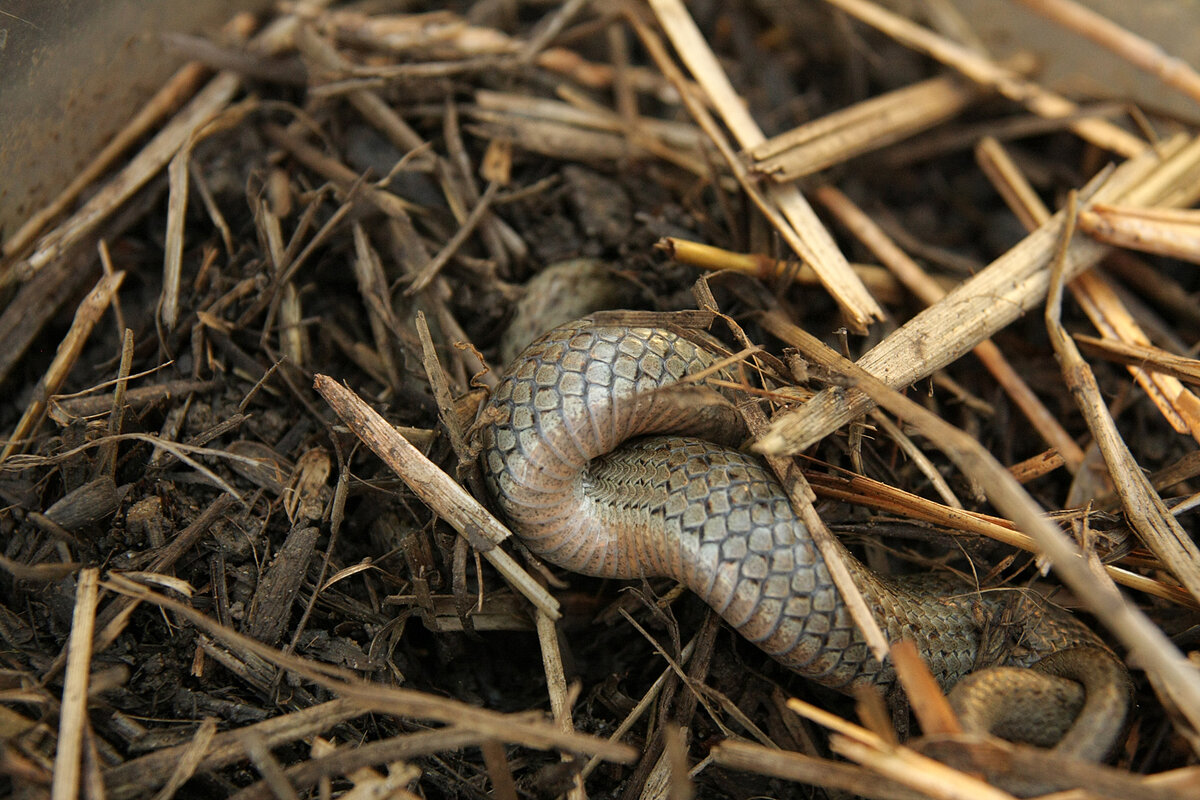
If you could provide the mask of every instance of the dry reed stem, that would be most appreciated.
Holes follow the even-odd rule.
[[[782,216],[769,214],[769,219],[801,259],[813,267],[832,296],[839,302],[854,329],[865,329],[870,321],[884,318],[884,312],[855,275],[841,252],[797,187],[793,185],[773,185],[766,188],[766,199]],[[680,57],[703,89],[708,99],[743,149],[753,148],[765,141],[765,137],[730,82],[681,0],[650,0],[650,4]],[[712,138],[714,130],[702,125]],[[681,93],[687,92],[687,87],[677,86]],[[656,57],[661,69],[664,64]]]
[[[92,656],[92,641],[98,600],[99,570],[94,567],[81,570],[78,577],[59,718],[53,777],[49,795],[52,800],[75,800],[79,793],[82,751],[88,719],[87,714],[88,687]]]
[[[954,712],[913,641],[905,639],[893,644],[891,651],[892,661],[901,685],[919,725],[926,736],[941,734],[956,734],[962,732],[962,728]]]
[[[799,126],[747,149],[754,170],[781,182],[798,179],[902,140],[957,116],[979,96],[979,92],[952,78],[944,76],[930,79],[874,97]]]
[[[938,302],[915,316],[860,358],[858,364],[893,387],[906,386],[947,365],[1039,303],[1044,296],[1049,283],[1049,268],[1062,233],[1066,214],[1061,211],[1010,250]],[[1165,144],[1160,152],[1146,151],[1088,185],[1100,200],[1135,197],[1139,203],[1151,204],[1167,194],[1184,199],[1175,189],[1177,183],[1200,159],[1200,140],[1190,144],[1182,137]],[[871,403],[858,391],[835,386],[821,391],[803,407],[780,414],[754,449],[769,454],[798,453],[867,410]],[[1074,238],[1067,252],[1066,274],[1072,278],[1094,265],[1109,251],[1107,247],[1085,237]],[[1200,190],[1200,183],[1192,182],[1192,192]]]
[[[844,481],[814,472],[806,476],[819,495],[900,514],[947,528],[985,536],[1014,547],[1034,553],[1043,552],[1032,537],[1009,526],[1016,526],[1011,521],[949,507],[859,475]],[[805,356],[832,370],[839,371],[840,357],[814,337],[776,314],[762,317],[764,327],[785,342],[800,349]],[[1120,584],[1186,607],[1194,608],[1198,606],[1195,600],[1181,588],[1133,573],[1110,564],[1103,567],[1113,580]]]
[[[1071,0],[1016,0],[1024,6],[1050,20],[1089,39],[1112,52],[1136,67],[1154,76],[1164,84],[1183,93],[1196,102],[1200,102],[1200,74],[1182,59],[1168,55],[1159,45],[1132,32],[1094,11]]]
[[[992,503],[1033,539],[1061,579],[1132,654],[1140,666],[1157,678],[1193,728],[1200,728],[1200,676],[1167,636],[1142,612],[1122,597],[1116,587],[1103,572],[1092,568],[1074,543],[1048,520],[1036,503],[1002,466],[974,438],[955,428],[850,362],[844,360],[842,367],[848,380],[893,414],[914,427],[930,441],[937,442],[940,448],[965,474],[985,488]]]
[[[36,434],[45,416],[50,396],[56,394],[75,364],[93,329],[111,303],[124,278],[124,271],[103,276],[92,290],[79,304],[71,326],[60,343],[53,359],[34,390],[33,396],[0,454],[0,464],[25,448],[28,439]]]
[[[1118,431],[1091,370],[1060,323],[1061,299],[1061,267],[1056,267],[1045,310],[1047,330],[1067,384],[1104,457],[1111,478],[1121,499],[1126,518],[1143,542],[1194,597],[1200,600],[1200,550],[1175,518],[1149,482]],[[1200,706],[1194,711],[1200,720]]]
[[[928,306],[937,303],[947,292],[911,258],[864,212],[846,196],[834,187],[826,185],[816,190],[817,199],[833,214],[919,299]],[[1083,461],[1083,452],[989,338],[975,346],[973,351],[1045,441],[1062,455],[1073,473]]]
[[[994,90],[1042,117],[1053,118],[1067,117],[1079,111],[1076,104],[1024,78],[1020,74],[928,30],[868,0],[825,0],[831,5],[880,30],[905,46],[921,51],[955,69],[969,79]],[[1126,157],[1136,156],[1147,148],[1146,142],[1107,121],[1098,119],[1082,119],[1069,123],[1070,129],[1082,138],[1102,148]]]
[[[498,545],[512,534],[453,479],[412,445],[356,394],[325,375],[316,375],[314,384],[316,389],[357,436],[365,442],[409,487],[423,502],[449,523],[498,570],[512,586],[552,619],[560,618],[559,603]]]
[[[1086,272],[1072,279],[1069,286],[1074,296],[1096,328],[1108,338],[1135,345],[1150,345],[1150,340],[1118,297],[1116,290],[1100,273]],[[977,159],[1010,208],[1028,229],[1034,229],[1049,219],[1050,213],[1003,147],[996,140],[984,139],[977,150]],[[1179,433],[1189,433],[1200,441],[1200,416],[1194,412],[1200,407],[1200,401],[1176,379],[1168,375],[1150,373],[1136,366],[1131,366],[1130,372],[1174,430]]]
[[[836,732],[830,738],[831,749],[879,775],[939,800],[1011,800],[1012,796],[981,781],[905,747],[893,744],[870,731],[796,698],[788,700],[788,708],[800,715]]]
[[[1079,228],[1108,244],[1200,264],[1200,212],[1192,210],[1130,208],[1100,205],[1080,211]]]
[[[778,260],[759,253],[738,253],[714,246],[675,237],[664,237],[655,245],[669,257],[681,263],[712,271],[729,270],[754,277],[769,285],[776,281],[785,280],[804,286],[820,286],[820,278],[810,266],[786,260]],[[889,270],[876,265],[851,263],[851,268],[872,294],[882,301],[900,303],[905,297],[903,286]]]
[[[1175,354],[1150,345],[1140,345],[1074,333],[1073,338],[1082,348],[1091,354],[1118,363],[1137,366],[1147,370],[1166,374],[1193,385],[1200,386],[1200,360]]]
[[[575,731],[571,707],[571,694],[567,685],[555,619],[540,610],[535,613],[535,622],[551,708],[551,713],[560,730],[570,733]],[[567,793],[568,800],[586,800],[587,796],[581,773],[576,773],[572,778],[572,787]],[[574,760],[573,756],[563,753],[562,761],[569,762]]]
[[[866,768],[845,762],[813,757],[799,753],[776,750],[747,742],[726,739],[711,750],[714,763],[730,768],[766,775],[878,800],[928,800],[928,795],[914,791],[895,781],[881,777]]]

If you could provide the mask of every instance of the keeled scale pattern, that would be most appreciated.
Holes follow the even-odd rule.
[[[711,440],[735,441],[741,426],[728,400],[715,391],[692,387],[683,393],[663,388],[712,365],[717,357],[704,346],[672,332],[647,328],[598,327],[584,321],[557,328],[534,343],[514,362],[486,408],[482,458],[486,480],[516,532],[536,554],[568,570],[606,577],[670,576],[698,594],[744,636],[790,668],[830,687],[845,690],[861,682],[887,687],[895,680],[891,667],[874,660],[857,631],[805,526],[798,520],[782,487],[759,460]],[[972,670],[995,663],[1003,639],[1020,639],[1021,664],[1068,645],[1097,639],[1067,615],[1025,601],[1014,615],[1020,625],[1007,636],[985,636],[982,629],[997,624],[1006,593],[956,592],[941,579],[888,582],[845,554],[855,579],[889,639],[913,638],[945,688]]]

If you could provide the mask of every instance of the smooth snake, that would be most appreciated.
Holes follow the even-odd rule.
[[[691,589],[745,637],[789,669],[843,693],[866,683],[890,692],[896,680],[892,666],[874,659],[833,583],[827,567],[774,475],[755,457],[737,449],[746,431],[729,396],[686,377],[711,369],[723,354],[719,342],[703,332],[594,324],[587,318],[551,330],[524,350],[511,365],[481,415],[482,465],[486,482],[514,530],[534,554],[571,571],[610,578],[670,577]],[[1123,667],[1092,632],[1068,614],[1038,597],[1012,591],[979,591],[934,575],[896,578],[880,577],[843,549],[843,559],[888,640],[913,639],[944,691],[974,672],[951,697],[966,723],[1047,745],[1062,740],[1061,752],[1092,759],[1102,759],[1121,730],[1129,701],[1129,679]],[[1015,727],[1001,718],[1013,690],[1030,695]],[[1033,676],[1028,667],[1049,656],[1040,669],[1064,677]],[[1068,734],[1086,694],[1077,681],[1088,684],[1086,711]],[[1037,683],[1035,690],[1018,688],[1021,681]]]

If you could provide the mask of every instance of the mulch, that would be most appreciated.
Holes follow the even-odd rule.
[[[172,37],[186,63],[81,183],[3,242],[0,378],[11,401],[0,407],[0,677],[0,792],[26,798],[386,796],[400,798],[1005,797],[974,770],[954,771],[900,741],[955,732],[911,654],[897,653],[917,715],[868,695],[849,699],[807,684],[728,631],[704,605],[668,581],[610,582],[571,575],[537,561],[492,514],[475,470],[474,413],[503,370],[500,342],[533,275],[574,258],[607,267],[632,309],[710,325],[764,375],[750,427],[807,514],[888,575],[942,569],[985,587],[1022,587],[1079,611],[1132,666],[1138,705],[1107,768],[993,744],[988,770],[1057,775],[1104,797],[1196,797],[1200,687],[1195,665],[1200,556],[1195,544],[1200,316],[1195,217],[1183,211],[1200,196],[1200,147],[1188,124],[1141,107],[1053,95],[1022,62],[999,62],[953,39],[945,18],[897,17],[866,1],[749,3],[475,1],[445,4],[294,2],[264,20],[240,16],[212,37]]]

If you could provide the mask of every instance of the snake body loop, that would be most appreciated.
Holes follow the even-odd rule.
[[[791,669],[841,692],[866,683],[890,689],[896,678],[891,666],[873,658],[834,586],[828,569],[775,477],[755,458],[730,447],[745,436],[732,403],[718,391],[681,380],[714,367],[721,354],[716,341],[692,332],[597,325],[585,319],[553,330],[528,347],[513,363],[484,411],[482,463],[486,481],[517,534],[539,556],[571,571],[613,578],[667,576],[687,585],[746,638]],[[913,639],[944,690],[974,670],[1003,662],[1024,667],[1057,650],[1100,642],[1089,630],[1058,609],[1008,592],[979,593],[935,577],[888,580],[867,569],[847,552],[844,557],[869,607],[890,640]]]

